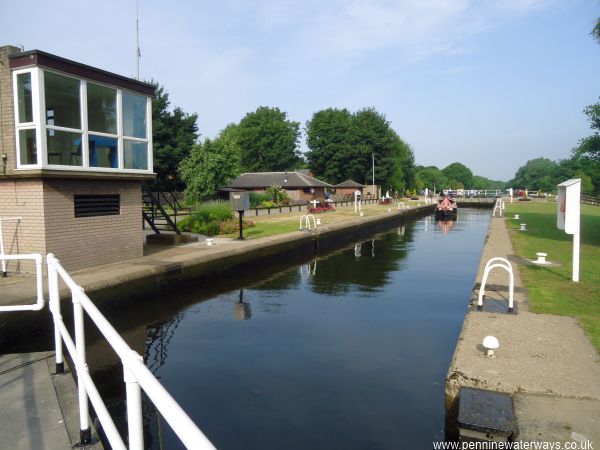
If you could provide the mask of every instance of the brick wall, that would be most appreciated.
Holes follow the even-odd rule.
[[[143,256],[143,237],[141,225],[141,182],[131,181],[105,181],[92,183],[88,181],[55,179],[57,180],[46,180],[44,185],[45,237],[47,244],[47,251],[55,254],[65,268],[70,270],[108,263]],[[106,194],[120,194],[120,215],[74,218],[74,198],[75,194],[91,195]]]
[[[8,157],[7,162],[7,170],[14,169],[16,165],[14,109],[12,81],[11,72],[8,63],[8,55],[14,53],[20,52],[20,48],[9,46],[0,47],[0,155],[6,153]]]
[[[21,221],[3,221],[2,227],[5,253],[10,254],[39,253],[43,255],[46,253],[45,224],[44,212],[43,189],[41,180],[26,180],[16,181],[0,180],[0,218],[21,217]],[[31,272],[35,271],[33,263],[25,262],[21,263],[9,262],[9,272]]]

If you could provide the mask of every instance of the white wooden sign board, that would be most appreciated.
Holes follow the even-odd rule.
[[[579,280],[579,258],[580,236],[580,203],[581,179],[570,179],[558,185],[557,206],[557,228],[565,231],[565,233],[573,235],[573,271],[572,280],[578,282]]]

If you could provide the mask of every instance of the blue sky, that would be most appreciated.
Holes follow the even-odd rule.
[[[399,135],[413,147],[417,164],[443,166],[459,160],[479,175],[507,181],[525,161],[541,156],[553,159],[567,158],[579,139],[592,133],[582,109],[600,97],[600,46],[589,34],[600,11],[600,2],[593,0],[276,0],[253,1],[223,0],[217,2],[140,0],[141,78],[158,80],[170,94],[172,104],[199,115],[198,124],[203,137],[214,137],[222,128],[260,106],[277,106],[303,126],[315,111],[329,107],[347,108],[353,111],[371,105],[385,115]],[[135,0],[33,2],[23,0],[4,5],[0,22],[0,44],[22,44],[27,50],[35,48],[124,75],[135,76]]]

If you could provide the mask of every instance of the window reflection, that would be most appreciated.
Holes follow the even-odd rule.
[[[117,134],[116,98],[116,90],[104,86],[88,83],[87,88],[88,127],[89,130],[99,132],[113,134]]]
[[[55,165],[82,166],[81,138],[81,134],[63,131],[53,130],[47,130],[48,164]]]
[[[124,169],[135,169],[146,170],[148,167],[148,144],[144,142],[133,141],[124,139],[123,141],[124,149]]]
[[[122,97],[123,121],[123,134],[126,136],[146,139],[146,99],[145,97],[129,93],[124,91]]]
[[[25,73],[17,75],[17,81],[18,113],[19,123],[28,123],[33,121],[33,109],[32,94],[31,73]]]
[[[88,140],[89,154],[89,163],[90,167],[118,168],[118,141],[116,138],[112,138],[100,136],[90,135]]]
[[[23,130],[19,130],[19,144],[20,160],[20,164],[24,165],[37,164],[37,154],[36,131],[35,129],[27,129]]]
[[[75,129],[81,129],[80,96],[80,81],[72,78],[63,76],[50,72],[45,72],[45,100],[46,112],[51,112],[53,122],[46,124]],[[48,114],[46,119],[49,120]]]

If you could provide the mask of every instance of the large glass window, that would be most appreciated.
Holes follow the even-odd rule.
[[[63,131],[47,129],[47,148],[48,164],[55,165],[83,166],[81,144],[81,134]]]
[[[127,92],[124,91],[122,97],[123,123],[123,134],[126,136],[146,139],[147,137],[146,107],[147,101],[145,97]]]
[[[79,170],[116,171],[121,170],[150,172],[152,168],[151,131],[148,96],[121,89],[117,87],[89,81],[39,67],[33,67],[13,71],[13,101],[16,105],[15,118],[15,127],[17,142],[18,168],[29,169],[33,167],[67,170]]]
[[[26,73],[17,74],[18,121],[20,123],[28,123],[33,122],[33,109],[31,71]]]
[[[77,129],[81,129],[80,90],[80,81],[76,79],[60,75],[47,71],[44,72],[45,88],[45,97],[46,117],[47,125]]]
[[[20,164],[23,165],[37,164],[37,154],[36,131],[35,127],[30,129],[25,129],[19,130],[19,142]]]
[[[124,169],[131,169],[148,170],[148,144],[145,142],[141,142],[124,139],[123,143],[124,145]]]
[[[101,136],[89,135],[88,143],[89,155],[89,163],[90,167],[118,168],[118,140],[115,138]]]
[[[87,90],[88,129],[92,131],[111,134],[117,134],[117,118],[116,105],[117,93],[115,89],[91,83],[87,83]]]

